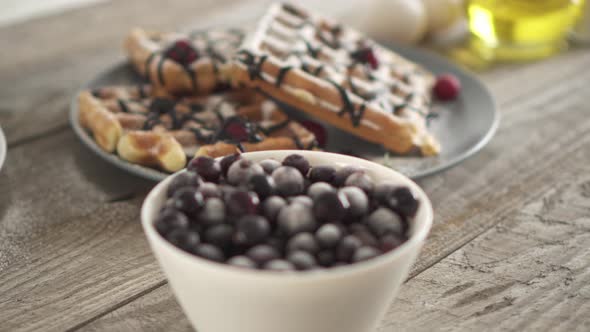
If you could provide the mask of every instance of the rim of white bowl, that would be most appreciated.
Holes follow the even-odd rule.
[[[6,138],[1,127],[0,128],[0,169],[2,169],[2,167],[6,158],[7,150]]]
[[[421,244],[427,237],[431,228],[433,219],[433,212],[431,202],[423,190],[415,182],[404,175],[390,168],[367,160],[346,155],[326,152],[314,151],[275,150],[273,151],[265,151],[242,153],[243,158],[251,158],[256,160],[271,159],[279,160],[290,154],[300,154],[304,156],[314,156],[321,159],[325,159],[326,164],[353,164],[364,168],[379,169],[401,179],[403,185],[408,185],[418,197],[421,203],[419,209],[424,211],[424,219],[420,228],[414,230],[409,239],[393,250],[368,260],[332,268],[308,271],[282,272],[235,267],[224,263],[220,263],[205,259],[181,250],[168,241],[155,230],[154,220],[149,218],[149,206],[162,191],[166,189],[172,178],[186,170],[182,170],[171,175],[159,183],[152,189],[143,202],[141,210],[141,220],[144,231],[148,237],[162,245],[174,255],[188,264],[198,264],[215,272],[231,274],[238,276],[264,279],[283,280],[291,279],[306,280],[343,277],[349,274],[360,273],[386,264],[404,253]]]

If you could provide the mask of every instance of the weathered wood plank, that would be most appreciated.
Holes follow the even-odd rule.
[[[52,231],[57,224],[76,217],[91,215],[95,211],[111,202],[130,199],[147,191],[153,183],[132,176],[111,166],[94,155],[77,141],[72,132],[66,131],[29,144],[10,149],[4,166],[0,175],[0,256],[0,274],[14,263],[27,264],[34,260],[43,258],[43,251],[38,252],[38,257],[32,256],[30,249],[38,243],[32,240],[40,233]],[[0,291],[5,286],[0,281]],[[133,209],[137,209],[138,201]]]
[[[590,168],[587,161],[590,157],[590,145],[565,159],[563,167],[568,171],[554,174],[555,186],[540,197],[528,203],[516,213],[506,216],[500,224],[407,283],[400,294],[400,298],[390,309],[386,318],[387,324],[379,331],[481,330],[516,331],[588,331],[590,327],[590,217]]]
[[[2,272],[2,286],[0,290],[0,309],[2,313],[2,329],[8,331],[58,331],[73,327],[109,309],[106,305],[116,306],[147,290],[160,286],[162,282],[162,278],[145,242],[137,240],[141,235],[137,205],[142,198],[129,202],[119,202],[105,205],[89,214],[76,216],[53,226],[51,230],[29,238],[31,245],[26,246],[27,254],[30,258],[14,263]]]
[[[104,331],[160,331],[165,330],[170,332],[181,331],[193,331],[192,327],[173,296],[169,285],[166,284],[161,287],[122,307],[96,319],[88,324],[80,327],[79,331],[93,332]]]
[[[590,145],[590,120],[585,116],[583,96],[590,92],[590,88],[582,84],[590,74],[580,69],[580,75],[572,80],[566,103],[558,98],[546,98],[543,107],[531,109],[529,103],[519,103],[506,116],[497,137],[482,153],[459,166],[440,175],[423,180],[421,183],[434,202],[435,208],[435,227],[412,274],[422,271],[459,248],[504,219],[510,218],[522,209],[524,203],[539,197],[559,182],[551,180],[557,170],[566,174],[576,169],[578,163],[589,160],[588,154],[583,154]],[[133,327],[157,330],[163,328],[172,331],[183,331],[187,329],[187,321],[179,322],[179,307],[170,305],[172,296],[165,288],[147,295],[87,325],[88,330],[101,330],[105,329],[122,330]],[[392,311],[385,326],[398,320],[396,311]],[[160,317],[156,320],[149,320],[150,328],[141,322],[144,317]],[[562,162],[574,154],[582,155],[578,161]],[[549,96],[559,91],[560,87],[556,86],[544,93]]]

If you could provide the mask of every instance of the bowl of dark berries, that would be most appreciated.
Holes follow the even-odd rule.
[[[184,311],[195,328],[201,332],[358,332],[373,331],[407,275],[424,242],[432,224],[432,208],[429,200],[420,187],[403,175],[379,164],[345,155],[311,151],[267,151],[238,154],[214,160],[207,157],[198,157],[189,163],[187,169],[172,175],[157,185],[147,197],[142,208],[142,223],[152,249]]]

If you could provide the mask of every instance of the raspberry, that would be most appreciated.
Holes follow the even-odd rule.
[[[379,64],[375,54],[373,50],[369,48],[366,54],[366,60],[374,71],[376,69],[379,67]]]
[[[319,147],[325,147],[327,142],[327,137],[325,128],[320,124],[314,121],[308,120],[304,120],[300,122],[305,128],[315,135],[316,139],[318,143]]]
[[[366,63],[370,65],[371,69],[376,70],[379,66],[379,62],[377,58],[373,49],[369,47],[363,47],[353,53],[352,52],[352,57],[358,61],[362,63]]]
[[[225,128],[225,130],[228,136],[233,140],[237,142],[241,142],[249,140],[248,139],[248,131],[246,127],[243,123],[237,122],[230,122]]]
[[[449,101],[455,99],[459,95],[461,88],[461,84],[459,80],[453,75],[449,74],[443,74],[438,77],[434,87],[434,92],[436,96],[439,100],[445,101]]]
[[[165,57],[173,60],[183,65],[188,65],[198,59],[198,53],[191,45],[189,40],[181,39],[174,42],[170,48],[165,51]]]

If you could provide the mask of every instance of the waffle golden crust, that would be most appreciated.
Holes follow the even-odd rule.
[[[149,81],[155,88],[176,96],[200,94],[204,96],[227,83],[224,73],[229,58],[234,55],[243,38],[243,32],[237,29],[215,30],[209,30],[186,34],[182,33],[174,33],[152,32],[137,28],[131,31],[124,42],[124,48],[130,60],[138,73]]]
[[[310,149],[315,147],[316,140],[314,135],[298,123],[290,120],[275,104],[250,89],[234,90],[226,93],[200,97],[161,97],[149,86],[120,86],[102,88],[91,91],[84,91],[79,96],[80,124],[92,133],[99,146],[105,151],[118,154],[122,159],[145,166],[156,167],[165,171],[172,172],[185,168],[187,157],[195,155],[204,155],[216,157],[237,152],[286,149]]]
[[[327,19],[315,15],[289,4],[274,4],[259,22],[256,31],[245,40],[231,69],[233,84],[254,87],[315,117],[395,152],[404,154],[417,151],[426,156],[438,154],[440,150],[439,142],[427,131],[426,120],[430,112],[431,92],[434,76],[416,64],[382,47],[351,29],[343,27]]]

